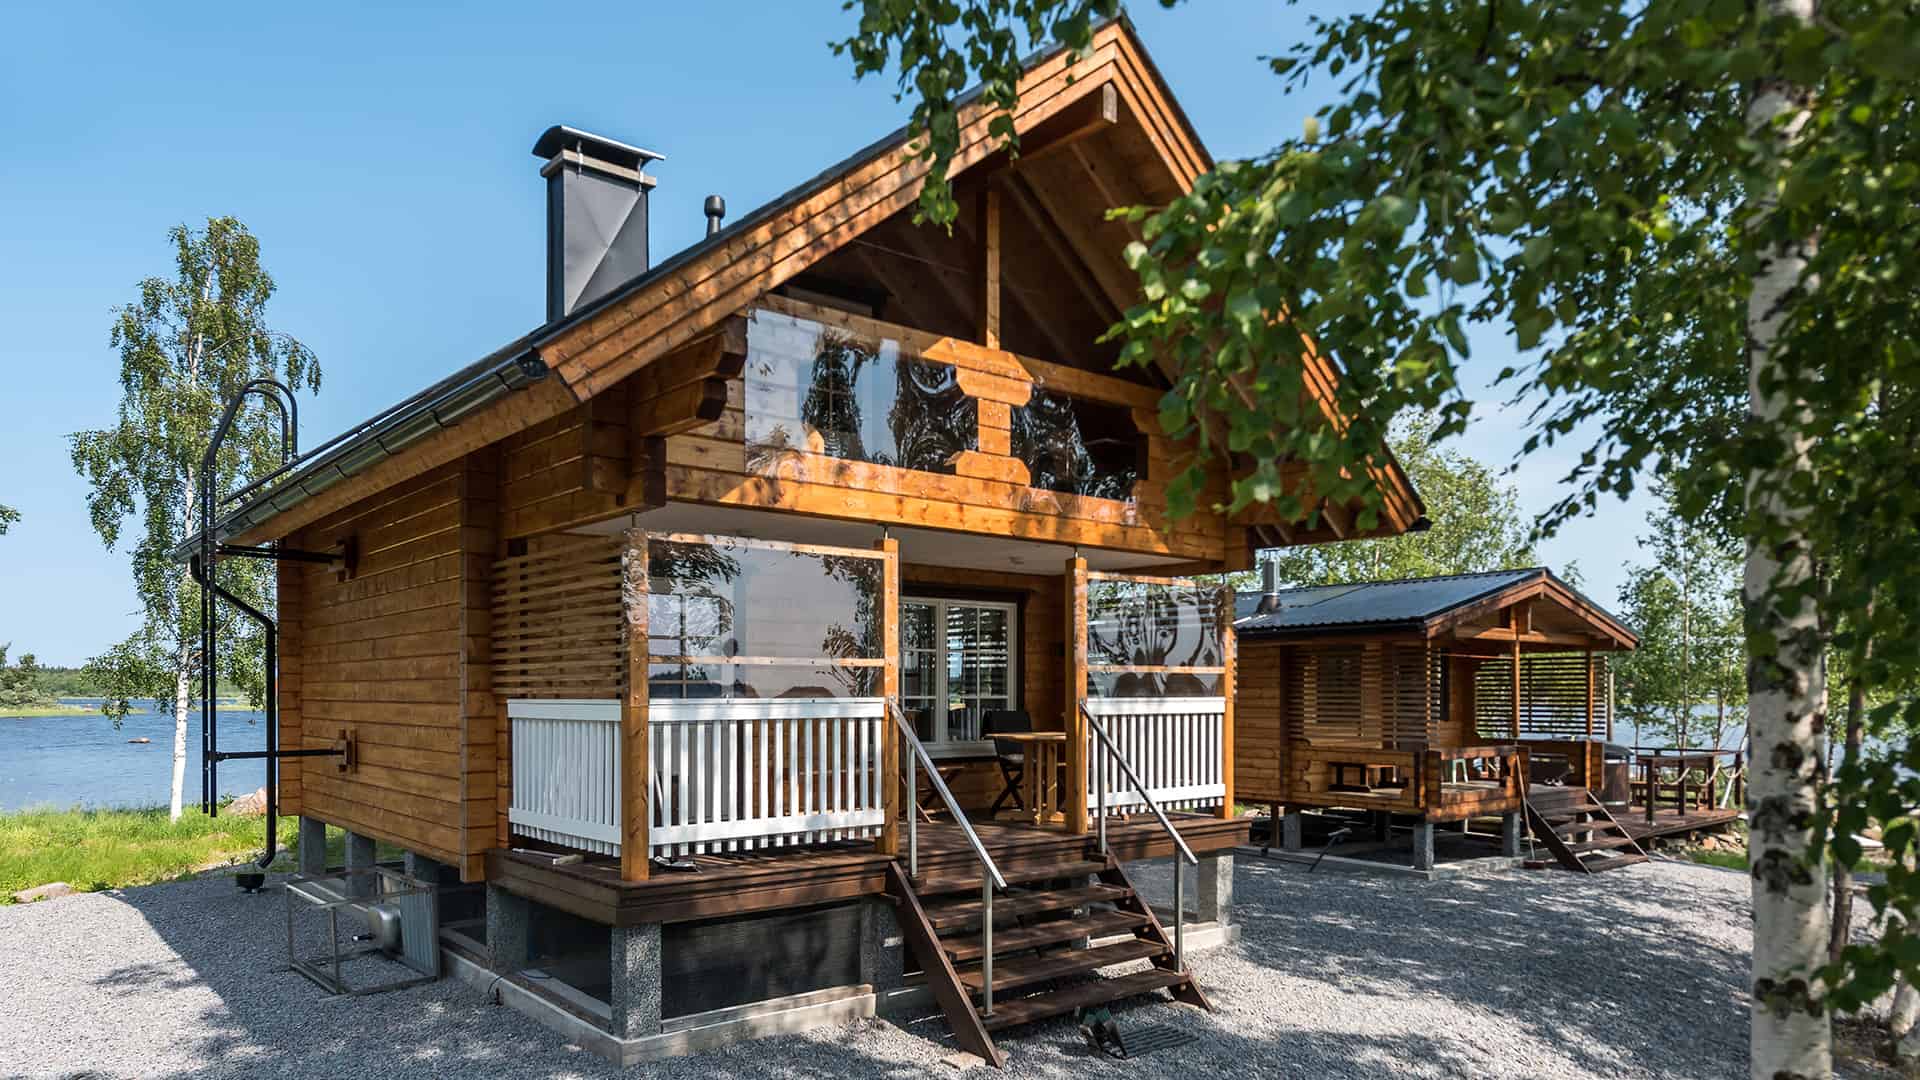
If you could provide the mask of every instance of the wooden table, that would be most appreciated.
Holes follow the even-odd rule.
[[[1022,782],[1027,809],[1035,823],[1047,823],[1060,811],[1063,800],[1059,774],[1067,739],[1064,732],[1026,732],[993,735],[993,739],[1019,744],[1023,755]]]

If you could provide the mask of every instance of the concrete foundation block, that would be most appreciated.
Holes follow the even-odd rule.
[[[1502,854],[1508,857],[1519,857],[1522,853],[1522,841],[1524,832],[1522,812],[1515,811],[1503,814],[1502,827]]]
[[[345,864],[348,871],[370,868],[376,863],[374,838],[350,831],[346,833],[345,854]],[[350,891],[355,896],[371,896],[377,889],[378,883],[372,875],[358,875],[349,879]]]
[[[884,1013],[887,1001],[905,984],[905,943],[892,902],[882,898],[869,897],[862,902],[859,971],[860,981],[872,987],[877,1006]]]
[[[327,871],[326,823],[317,819],[302,816],[298,819],[297,842],[299,874],[316,877],[324,875]]]
[[[404,873],[428,885],[438,885],[441,880],[442,870],[445,864],[435,859],[409,851],[404,854]]]
[[[1429,822],[1420,822],[1412,827],[1412,865],[1414,869],[1426,871],[1435,868],[1435,843],[1434,838],[1435,826]]]
[[[1198,884],[1198,905],[1196,914],[1199,921],[1216,923],[1222,926],[1229,924],[1233,893],[1234,871],[1234,857],[1230,851],[1205,855],[1200,858],[1197,870]]]
[[[1288,851],[1301,851],[1303,844],[1302,838],[1303,828],[1303,813],[1298,810],[1289,810],[1282,817],[1282,849]]]
[[[531,901],[490,883],[486,891],[486,942],[494,972],[507,973],[524,968],[529,961]]]
[[[657,1035],[662,1031],[662,937],[660,924],[644,924],[636,926],[611,928],[611,1034],[619,1038],[628,1039]]]

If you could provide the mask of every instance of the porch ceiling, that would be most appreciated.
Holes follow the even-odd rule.
[[[869,549],[883,534],[879,524],[738,508],[683,503],[672,503],[637,515],[638,525],[651,531],[726,534],[751,538]],[[895,526],[890,533],[899,543],[902,562],[981,570],[1037,574],[1060,574],[1075,551],[1073,546],[994,536]],[[1084,548],[1079,550],[1092,570],[1142,570],[1178,564],[1181,560],[1160,556]],[[634,515],[604,521],[569,531],[596,534],[616,534],[634,525]]]

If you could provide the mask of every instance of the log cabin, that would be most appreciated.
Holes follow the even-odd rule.
[[[1503,853],[1518,857],[1524,827],[1567,869],[1586,874],[1645,860],[1645,852],[1623,822],[1629,797],[1626,751],[1614,745],[1609,656],[1635,648],[1638,637],[1620,621],[1545,568],[1282,589],[1267,562],[1265,588],[1237,597],[1238,654],[1234,761],[1236,798],[1270,806],[1285,850],[1301,849],[1304,808],[1367,811],[1382,839],[1391,820],[1410,824],[1413,869],[1433,870],[1436,826],[1500,818]]]
[[[449,961],[614,1061],[632,1062],[931,1000],[963,1048],[1002,1063],[992,1032],[1110,1000],[1160,991],[1205,1006],[1182,942],[1185,915],[1224,925],[1236,843],[1233,596],[1195,576],[1248,567],[1254,549],[1423,528],[1420,500],[1385,450],[1374,467],[1379,525],[1362,533],[1358,506],[1322,501],[1316,524],[1285,528],[1207,510],[1172,519],[1164,491],[1193,448],[1164,435],[1155,414],[1169,371],[1116,367],[1117,344],[1098,340],[1137,292],[1121,252],[1138,232],[1108,207],[1165,204],[1213,164],[1131,27],[1122,19],[1099,29],[1089,55],[1039,55],[1021,80],[1015,156],[990,137],[991,113],[970,99],[952,174],[962,214],[950,231],[913,224],[924,163],[898,131],[732,222],[711,197],[705,238],[657,262],[649,259],[647,209],[661,154],[562,126],[537,140],[549,228],[545,323],[230,497],[199,542],[211,567],[230,557],[278,558],[277,734],[279,807],[300,818],[303,872],[317,875],[325,828],[346,829],[348,868],[373,861],[376,841],[402,849],[418,879],[484,889],[484,914],[447,933]],[[1177,898],[1167,926],[1133,889],[1123,863],[1169,855],[1198,868],[1195,904]],[[1335,362],[1308,358],[1330,423]],[[1147,969],[1105,979],[1073,979],[1143,959]],[[1232,464],[1217,462],[1212,493],[1224,495]]]

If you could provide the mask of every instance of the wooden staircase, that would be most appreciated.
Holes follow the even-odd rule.
[[[890,868],[889,883],[904,934],[961,1047],[1000,1067],[1006,1060],[989,1033],[1164,989],[1180,1001],[1211,1010],[1189,973],[1176,962],[1172,940],[1113,858],[1002,870],[1009,889],[994,898],[992,1014],[982,1014],[982,878],[978,876],[927,876],[914,883],[897,863]],[[1106,968],[1145,959],[1152,968],[1116,977],[1095,977]],[[1130,933],[1132,939],[1093,947],[1090,941]]]
[[[1537,788],[1526,803],[1526,814],[1532,835],[1551,851],[1562,867],[1578,873],[1595,873],[1649,860],[1647,853],[1587,788],[1570,787],[1543,796]]]

